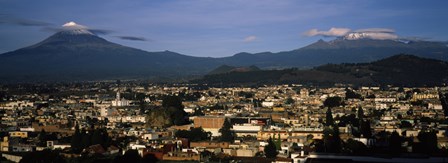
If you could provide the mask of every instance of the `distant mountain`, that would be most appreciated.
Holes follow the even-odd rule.
[[[328,41],[320,40],[312,44],[296,50],[273,53],[268,52],[252,54],[248,53],[240,53],[230,57],[221,58],[221,61],[226,64],[240,66],[245,66],[254,65],[264,69],[268,68],[284,68],[293,67],[310,68],[328,63],[332,63],[336,64],[341,63],[355,63],[370,62],[392,56],[398,54],[413,54],[417,56],[422,57],[448,61],[448,44],[444,42],[420,41],[386,40],[379,40],[364,38],[357,39],[337,38],[336,40]]]
[[[204,69],[209,69],[216,64],[209,62],[209,58],[192,57],[168,51],[160,52],[148,52],[116,44],[99,37],[88,30],[80,29],[74,30],[64,30],[57,33],[37,44],[0,55],[0,81],[53,81],[78,80],[119,79],[150,78],[160,77],[164,78],[204,74]]]
[[[282,84],[293,83],[331,85],[338,83],[360,85],[381,85],[388,84],[400,86],[424,86],[443,85],[448,83],[448,63],[444,61],[421,58],[414,55],[394,55],[388,58],[369,63],[347,64],[328,64],[308,70],[291,69],[279,70],[268,70],[248,72],[234,72],[223,74],[206,75],[202,79],[191,81],[195,83],[204,83],[212,85],[216,84],[237,85],[244,84],[248,85],[269,84]]]
[[[364,36],[355,36],[340,38],[330,41],[321,40],[300,49],[275,53],[267,52],[253,54],[249,53],[239,53],[229,57],[216,58],[204,57],[194,57],[168,51],[158,52],[149,52],[116,44],[99,37],[87,29],[67,28],[34,45],[6,53],[0,54],[0,82],[33,81],[79,81],[113,79],[142,79],[161,80],[174,79],[178,81],[204,75],[210,72],[213,74],[232,71],[252,71],[250,66],[254,66],[258,69],[280,69],[296,67],[302,69],[309,69],[323,64],[357,63],[370,62],[402,53],[411,54],[422,57],[448,61],[448,48],[446,42],[387,40],[378,40],[370,39]],[[211,71],[219,65],[229,65],[229,67],[223,67],[219,70]]]
[[[208,73],[208,75],[216,74],[220,74],[234,72],[243,72],[256,71],[260,71],[261,69],[255,66],[243,67],[239,67],[224,65],[221,66],[215,69]]]

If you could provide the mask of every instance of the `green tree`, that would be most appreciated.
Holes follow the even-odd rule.
[[[418,150],[422,150],[418,152],[430,154],[434,153],[438,151],[437,140],[437,136],[435,131],[433,130],[424,130],[420,131],[417,137],[419,140],[420,141]]]
[[[20,161],[20,163],[64,163],[66,162],[62,156],[60,155],[58,151],[57,151],[46,149],[47,150],[31,152],[26,153]]]
[[[39,139],[38,145],[41,146],[46,146],[46,142],[48,138],[48,136],[44,129],[42,129],[38,136],[38,141]]]
[[[180,110],[184,108],[184,106],[182,104],[181,98],[177,96],[164,96],[162,100],[162,106],[166,108],[171,107],[173,107]]]
[[[362,97],[361,95],[357,93],[352,90],[347,88],[346,91],[346,95],[345,93],[346,99],[361,99]]]
[[[325,107],[331,107],[329,108],[337,107],[343,104],[343,100],[342,98],[338,96],[333,96],[335,97],[329,97],[325,100],[323,104],[324,104]]]
[[[79,125],[77,123],[75,127],[75,132],[72,137],[71,142],[71,146],[72,152],[76,153],[80,153],[82,150],[82,136],[79,129]]]
[[[117,156],[113,161],[113,163],[121,163],[125,162],[134,163],[140,163],[142,161],[142,157],[139,154],[137,150],[128,150],[124,153],[125,154],[121,156]]]
[[[176,131],[175,135],[176,137],[185,138],[189,139],[189,141],[195,142],[199,141],[210,140],[211,134],[210,132],[205,132],[202,127],[197,127],[199,128],[190,128],[190,130],[180,130]]]
[[[285,104],[294,104],[295,102],[295,100],[290,97],[289,97],[285,100]]]
[[[365,154],[368,149],[366,145],[359,141],[351,139],[348,139],[346,143],[344,143],[344,148],[345,152],[347,152],[356,155],[360,155]]]
[[[371,138],[372,136],[371,125],[369,120],[363,121],[365,120],[361,121],[360,128],[360,132],[363,136],[365,138]]]
[[[339,153],[341,151],[342,147],[341,148],[342,142],[342,141],[340,137],[340,134],[339,129],[337,125],[334,125],[333,128],[333,133],[332,140],[334,144],[333,144],[331,149],[330,152]]]
[[[219,131],[221,133],[220,140],[220,141],[227,142],[233,142],[235,138],[235,132],[231,130],[232,126],[230,122],[230,120],[226,119],[225,118],[223,125]]]
[[[174,125],[183,125],[187,123],[185,117],[187,114],[184,110],[183,111],[184,107],[182,104],[181,98],[178,96],[164,96],[162,102],[162,106],[167,109],[170,114],[170,117]]]
[[[326,114],[326,118],[325,125],[328,126],[334,125],[334,120],[332,114],[331,108],[330,106],[327,110]]]
[[[96,129],[93,133],[91,139],[92,139],[91,141],[92,145],[94,145],[98,144],[102,145],[106,142],[103,140],[102,131],[100,129]]]
[[[268,141],[268,145],[265,146],[264,151],[266,157],[269,158],[276,158],[276,157],[278,154],[278,152],[275,144],[272,139],[273,138],[269,138]]]
[[[273,140],[276,146],[276,149],[281,149],[281,141],[282,143],[280,133],[278,133],[278,136],[276,140]]]
[[[364,116],[364,112],[362,107],[359,107],[358,110],[357,114],[358,112],[358,118],[359,120],[363,120]]]
[[[391,133],[389,140],[389,145],[391,152],[391,153],[396,155],[401,153],[401,149],[402,137],[397,133],[399,132],[395,131]]]
[[[341,140],[338,127],[335,125],[331,126],[327,126],[324,128],[323,135],[324,133],[323,139],[325,140],[323,140],[325,152],[335,153],[339,153],[340,152],[342,147],[341,146],[342,141]]]
[[[82,139],[82,147],[83,149],[89,147],[91,144],[92,146],[91,139],[91,134],[87,131],[83,129],[81,133]]]

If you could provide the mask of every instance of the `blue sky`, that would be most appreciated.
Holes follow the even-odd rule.
[[[448,41],[448,1],[444,0],[413,1],[407,0],[330,0],[326,1],[320,0],[305,1],[295,0],[166,0],[157,1],[137,0],[105,0],[101,1],[83,0],[72,1],[58,0],[0,0],[0,53],[15,50],[38,42],[53,34],[48,28],[57,28],[68,22],[72,21],[92,29],[97,29],[108,31],[106,35],[99,35],[112,42],[149,51],[159,51],[168,50],[191,56],[221,57],[234,55],[239,52],[249,52],[253,53],[269,51],[273,52],[286,51],[300,48],[323,38],[327,40],[333,39],[332,34],[339,29],[345,29],[351,32],[363,29],[381,28],[390,30],[399,37],[408,38],[412,37],[429,40]],[[317,32],[309,34],[312,29]],[[332,28],[336,30],[329,31]]]

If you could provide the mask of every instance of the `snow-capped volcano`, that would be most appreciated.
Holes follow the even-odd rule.
[[[368,39],[381,40],[394,40],[398,39],[398,36],[396,34],[388,32],[370,32],[366,31],[368,32],[352,32],[344,36],[343,35],[343,39],[348,40]]]
[[[74,34],[72,35],[85,34],[93,35],[95,34],[90,31],[89,31],[88,27],[78,24],[72,21],[71,21],[67,23],[66,22],[63,26],[62,24],[62,32],[66,34]]]

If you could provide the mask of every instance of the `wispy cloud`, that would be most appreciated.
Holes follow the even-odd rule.
[[[3,14],[4,15],[0,15],[0,23],[3,24],[9,24],[23,26],[48,26],[52,25],[52,23],[44,22],[44,21],[28,19],[20,18],[15,17]]]
[[[363,33],[365,36],[367,38],[379,40],[392,40],[397,39],[399,38],[397,34],[395,34],[395,30],[394,29],[384,28],[367,28],[365,29],[361,29],[355,30],[354,34],[355,33]]]
[[[360,29],[352,31],[351,29],[347,28],[337,28],[333,27],[327,31],[320,31],[316,29],[312,29],[310,30],[305,32],[304,35],[309,36],[314,36],[335,37],[339,37],[348,36],[347,39],[358,39],[360,38],[358,34],[362,34],[362,38],[367,38],[379,40],[397,39],[399,38],[394,29],[386,28],[370,28]],[[357,36],[355,37],[350,37],[352,36]]]
[[[143,37],[128,36],[114,36],[123,40],[138,41],[147,41],[147,39]]]
[[[256,36],[253,35],[245,37],[243,41],[246,42],[252,42],[258,40],[258,38]]]
[[[395,30],[394,29],[384,28],[368,28],[364,29],[359,29],[354,32],[365,32],[370,33],[368,32],[373,33],[395,33]]]
[[[304,35],[309,36],[319,36],[317,35],[328,37],[334,37],[343,36],[347,34],[352,30],[348,28],[337,28],[333,27],[327,31],[320,31],[317,29],[312,29],[304,33]]]

